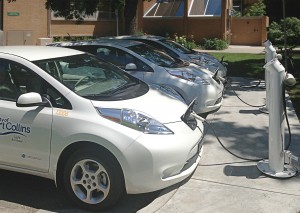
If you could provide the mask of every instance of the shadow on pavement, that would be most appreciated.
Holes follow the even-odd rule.
[[[58,189],[56,187],[53,181],[47,179],[29,175],[1,170],[0,183],[0,202],[9,202],[2,206],[6,206],[9,205],[7,209],[17,209],[17,207],[15,206],[22,205],[33,209],[27,211],[32,212],[39,209],[61,213],[71,212],[74,213],[78,212],[83,213],[89,211],[84,211],[79,209],[67,200],[64,194]],[[137,195],[126,195],[119,201],[118,205],[115,206],[108,211],[103,212],[136,212],[146,206],[159,196],[160,191],[155,192]]]

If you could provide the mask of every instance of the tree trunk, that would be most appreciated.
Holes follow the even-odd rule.
[[[137,8],[138,0],[125,0],[124,14],[125,24],[125,34],[130,35],[134,34],[136,33],[137,25],[136,18],[137,12]]]

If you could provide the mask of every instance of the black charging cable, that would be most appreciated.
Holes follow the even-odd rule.
[[[237,98],[242,102],[247,105],[251,107],[261,107],[265,106],[265,104],[261,105],[253,105],[248,103],[241,99],[233,88],[230,81],[229,83],[228,81],[228,85]]]

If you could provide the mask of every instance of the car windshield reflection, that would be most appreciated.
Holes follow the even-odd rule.
[[[147,45],[142,44],[140,45],[136,45],[128,47],[129,49],[146,59],[157,65],[164,67],[168,67],[173,68],[185,66],[182,62],[181,60],[174,58],[159,50]]]
[[[187,54],[192,54],[193,52],[193,51],[173,41],[169,40],[163,40],[165,39],[161,40],[161,41],[172,48],[176,49],[177,50],[182,53]]]
[[[66,86],[79,95],[84,97],[95,96],[100,96],[110,94],[112,94],[114,90],[120,90],[120,88],[126,88],[122,85],[130,85],[131,83],[138,84],[136,80],[118,68],[106,62],[102,61],[91,55],[87,54],[83,54],[79,55],[76,55],[58,58],[49,59],[45,60],[35,61],[35,64]]]

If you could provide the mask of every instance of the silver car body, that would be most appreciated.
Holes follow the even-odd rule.
[[[204,53],[189,49],[178,43],[170,39],[164,37],[152,35],[140,35],[142,36],[134,35],[130,35],[126,36],[122,36],[112,37],[110,38],[122,39],[133,40],[143,42],[147,44],[155,47],[161,49],[170,55],[196,64],[203,68],[207,69],[218,76],[223,77],[221,78],[226,78],[227,73],[227,69],[226,64],[223,59],[220,61],[211,55],[206,53]]]

